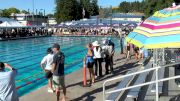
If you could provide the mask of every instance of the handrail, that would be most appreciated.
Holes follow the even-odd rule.
[[[122,88],[117,90],[106,92],[106,94],[109,94],[119,92],[125,90],[132,89],[133,88],[140,87],[152,84],[156,83],[156,80],[154,81],[148,82],[141,84],[136,85],[127,87],[126,88]],[[157,81],[158,82],[162,82],[174,79],[180,78],[180,75],[176,76],[171,77],[158,80]]]
[[[146,72],[157,70],[155,71],[157,72],[159,70],[157,69],[164,68],[180,64],[180,62],[176,62],[178,63],[167,64],[169,65],[158,66],[154,68],[147,69],[133,73],[122,76],[111,78],[113,79],[106,80],[103,84],[103,101],[105,101],[106,97],[106,94],[115,93],[116,92],[120,92],[120,91],[134,88],[143,86],[155,83],[157,84],[159,82],[165,81],[173,79],[180,78],[180,76],[176,76],[163,79],[158,80],[158,79],[155,80],[155,81],[148,82],[141,84],[128,87],[123,88],[108,92],[105,92],[105,89],[106,83],[111,82],[115,80],[121,79],[127,77],[132,76]],[[156,85],[156,90],[158,90],[157,87],[159,85]],[[159,92],[156,92],[156,95],[158,98],[157,93]],[[156,77],[157,79],[157,73],[156,73]]]

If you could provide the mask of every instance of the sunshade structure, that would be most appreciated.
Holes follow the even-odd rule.
[[[103,27],[101,28],[106,27],[119,27],[125,25],[123,24],[128,25],[132,24],[135,25],[137,25],[135,24],[139,22],[131,21],[116,20],[106,19],[83,19],[85,20],[81,20],[68,22],[58,24],[54,27],[61,28],[69,28],[67,27],[75,28],[79,27],[90,28]]]
[[[179,48],[180,46],[180,5],[178,6],[168,8],[155,12],[155,14],[147,19],[143,22],[136,28],[126,37],[126,41],[135,45],[139,47],[144,47],[148,49],[161,48]]]
[[[0,23],[1,21],[0,26],[0,28],[17,28],[26,27],[24,26],[17,21],[12,19],[6,18],[4,18],[0,17]]]

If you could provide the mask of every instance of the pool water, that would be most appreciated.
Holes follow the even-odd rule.
[[[61,49],[62,51],[65,55],[65,74],[69,74],[78,70],[83,67],[82,66],[82,60],[86,53],[86,50],[85,45],[96,40],[100,40],[100,41],[105,37],[42,37],[44,38],[25,39],[21,40],[1,41],[0,44],[0,61],[6,62],[8,63],[18,70],[18,74],[16,78],[16,85],[18,89],[18,93],[20,97],[30,92],[47,84],[47,81],[45,77],[44,79],[44,73],[40,67],[40,63],[42,59],[46,54],[46,49],[50,47],[55,43],[59,43],[61,45]],[[112,38],[112,39],[116,46],[116,50],[120,51],[119,50],[119,42],[117,38]]]

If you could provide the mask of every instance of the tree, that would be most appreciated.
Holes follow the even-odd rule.
[[[127,2],[125,1],[120,3],[119,6],[119,12],[123,13],[134,12],[144,13],[146,16],[147,17],[148,17],[153,14],[157,11],[158,11],[164,8],[170,7],[173,2],[173,0],[146,0],[142,0],[142,2],[137,1],[131,2]],[[180,0],[174,0],[177,4],[180,2]]]
[[[15,13],[20,13],[20,10],[16,8],[12,7],[8,9],[8,11],[10,14]]]
[[[79,16],[78,12],[79,14],[78,9],[78,2],[75,0],[56,0],[56,11],[55,15],[57,22],[62,22],[66,21],[77,20],[78,18],[78,14]]]
[[[91,6],[91,11],[90,15],[92,16],[99,15],[99,10],[98,1],[96,0],[92,0],[90,4]]]
[[[142,13],[143,11],[143,3],[138,1],[134,1],[136,2],[131,2],[130,5],[130,12],[138,12]]]
[[[56,0],[56,8],[55,15],[57,22],[61,22],[73,20],[78,20],[82,18],[83,18],[83,15],[82,13],[84,8],[85,11],[85,16],[84,16],[85,18],[89,18],[91,16],[98,15],[99,13],[99,7],[97,3],[97,0]]]
[[[29,12],[25,10],[22,10],[21,13],[28,14],[29,14]]]
[[[122,13],[127,13],[131,10],[131,6],[129,2],[123,1],[125,2],[120,3],[119,8]]]
[[[9,18],[11,14],[21,13],[20,12],[20,10],[16,8],[13,7],[11,8],[1,10],[1,16],[6,17],[8,17]]]
[[[92,8],[90,4],[90,0],[80,0],[81,14],[82,14],[84,8],[85,12],[85,16],[83,17],[88,18],[90,17],[91,9]]]
[[[180,0],[174,0],[174,1],[177,5],[180,4]]]
[[[99,17],[102,18],[106,18],[112,16],[110,15],[112,12],[111,8],[101,8],[100,6],[99,13]]]
[[[9,18],[11,14],[8,12],[8,9],[3,9],[2,12],[1,16],[4,17],[8,17]]]
[[[96,0],[80,0],[79,4],[80,2],[81,11],[81,13],[83,8],[85,11],[85,16],[83,17],[88,18],[91,16],[99,15],[99,10],[98,1]]]
[[[50,18],[54,18],[54,15],[52,14],[47,14],[46,16]]]
[[[144,12],[146,16],[147,17],[148,17],[153,14],[157,11],[161,10],[165,8],[170,7],[173,2],[173,0],[145,0],[144,3],[145,1]]]
[[[0,16],[2,16],[3,10],[4,9],[0,9]]]

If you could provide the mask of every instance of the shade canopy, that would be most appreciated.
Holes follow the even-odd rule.
[[[159,48],[179,48],[180,46],[180,5],[178,6],[170,7],[156,12],[150,17],[143,22],[136,28],[126,37],[126,41],[135,45],[139,47],[144,47],[148,49]]]

